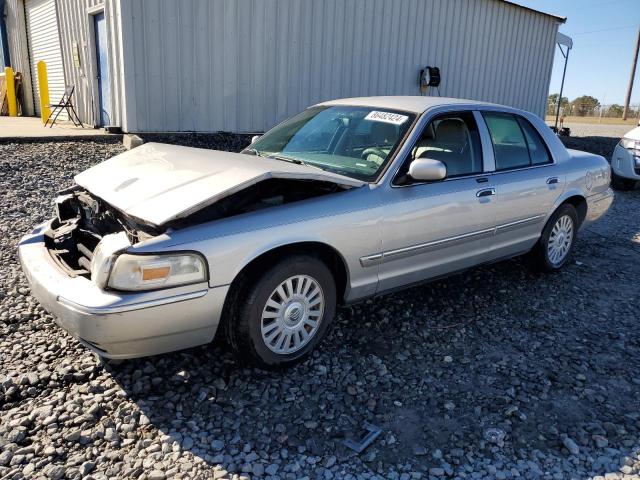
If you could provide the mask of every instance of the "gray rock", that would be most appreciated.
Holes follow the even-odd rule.
[[[64,477],[65,475],[65,470],[62,466],[58,465],[51,465],[48,469],[46,473],[48,478],[51,480],[58,480]]]
[[[252,471],[253,475],[260,477],[264,476],[265,470],[264,465],[256,462],[252,464]]]
[[[423,456],[427,454],[427,450],[424,446],[420,445],[414,445],[413,448],[413,454],[417,456]]]
[[[9,450],[5,450],[1,452],[0,453],[0,466],[4,466],[9,465],[10,462],[13,456],[13,453]]]
[[[114,428],[107,428],[105,431],[104,436],[105,440],[106,440],[110,442],[117,442],[121,439]]]
[[[148,479],[151,480],[165,480],[166,476],[164,472],[160,470],[152,470],[148,475]]]
[[[81,464],[81,465],[79,469],[80,475],[84,476],[88,475],[95,467],[95,463],[94,463],[90,461],[86,461]]]
[[[81,430],[72,430],[66,434],[65,435],[65,440],[69,442],[74,442],[80,439],[81,434]]]
[[[223,441],[219,440],[213,440],[211,443],[211,448],[215,451],[220,451],[224,449],[225,448],[225,444]]]
[[[23,428],[12,429],[7,435],[6,438],[10,443],[19,443],[26,438],[26,430]]]
[[[194,442],[192,438],[190,437],[184,437],[182,441],[182,448],[188,450],[192,448],[194,444]]]
[[[580,451],[580,449],[576,443],[575,442],[575,441],[568,437],[563,438],[563,444],[572,455],[578,455]]]
[[[504,444],[504,440],[506,436],[506,432],[504,430],[497,428],[489,428],[484,431],[484,437],[486,441],[492,444],[502,447]]]
[[[33,473],[34,473],[35,469],[35,464],[33,463],[29,463],[23,468],[22,473],[26,478],[30,478]]]

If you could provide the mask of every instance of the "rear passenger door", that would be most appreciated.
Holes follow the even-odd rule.
[[[516,114],[497,112],[483,112],[483,117],[489,132],[495,159],[495,171],[494,175],[497,191],[496,231],[489,253],[490,260],[526,252],[535,244],[541,233],[545,219],[564,187],[564,177],[560,175],[549,150],[541,136],[533,125],[524,117]]]

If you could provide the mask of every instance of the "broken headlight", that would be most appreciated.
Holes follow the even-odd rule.
[[[123,254],[117,257],[109,275],[108,286],[116,290],[135,291],[148,290],[179,286],[207,281],[207,270],[204,258],[197,253],[182,253],[176,254],[133,255]]]

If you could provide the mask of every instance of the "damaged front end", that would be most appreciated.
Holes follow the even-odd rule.
[[[84,276],[102,288],[129,289],[126,285],[108,283],[113,263],[118,255],[132,246],[162,234],[196,225],[336,193],[363,186],[364,182],[313,167],[262,157],[160,144],[145,144],[92,167],[74,177],[76,185],[60,192],[55,201],[56,217],[45,237],[46,248],[57,265],[71,277]],[[140,269],[129,273],[140,275]],[[114,262],[115,269],[123,260]]]
[[[51,224],[51,229],[45,234],[45,244],[55,263],[71,277],[82,276],[91,279],[100,286],[104,286],[109,272],[110,264],[114,254],[159,233],[147,225],[141,225],[78,186],[74,186],[59,193],[55,200],[55,211],[56,215]]]
[[[55,263],[71,277],[82,276],[89,278],[101,288],[106,286],[113,261],[117,254],[136,244],[163,233],[268,208],[276,207],[349,189],[334,183],[314,180],[280,179],[268,179],[256,183],[180,218],[176,218],[161,225],[151,225],[124,213],[77,185],[60,192],[55,201],[55,216],[45,237],[45,244]]]

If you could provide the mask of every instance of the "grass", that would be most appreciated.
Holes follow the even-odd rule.
[[[591,117],[569,116],[564,117],[564,124],[578,123],[583,124],[597,124],[620,125],[628,125],[633,127],[638,125],[638,121],[637,117],[629,118],[625,121],[620,118],[600,117]],[[548,122],[555,123],[555,115],[547,115],[545,119]]]

